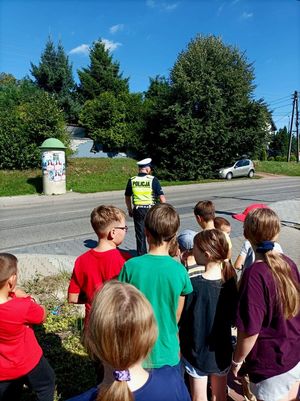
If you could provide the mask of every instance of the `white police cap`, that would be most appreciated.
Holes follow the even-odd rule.
[[[145,159],[138,161],[137,164],[139,168],[146,167],[151,165],[152,159],[150,158],[145,158]]]

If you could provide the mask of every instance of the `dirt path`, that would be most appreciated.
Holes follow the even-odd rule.
[[[282,175],[274,174],[262,172],[256,172],[255,175],[263,178],[276,179],[282,178],[284,177],[288,177],[284,175]]]

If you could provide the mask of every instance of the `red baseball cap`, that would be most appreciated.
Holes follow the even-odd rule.
[[[241,214],[233,214],[232,216],[233,218],[238,220],[244,222],[247,215],[250,211],[255,209],[262,208],[267,208],[269,207],[265,204],[251,204],[253,205],[249,205]]]

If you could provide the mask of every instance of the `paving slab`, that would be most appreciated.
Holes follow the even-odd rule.
[[[20,283],[30,280],[38,276],[48,276],[56,274],[63,272],[72,272],[72,271],[76,257],[74,256],[60,255],[34,254],[17,254],[19,271],[18,274]]]
[[[27,249],[22,249],[22,253],[16,252],[19,259],[20,271],[20,279],[25,280],[33,277],[37,274],[45,275],[54,274],[60,271],[71,271],[73,267],[75,258],[83,252],[96,245],[96,237],[95,235],[90,238],[85,240],[79,239],[63,243],[58,241],[56,246],[47,244],[37,247],[32,246]],[[279,241],[285,253],[289,256],[300,266],[300,252],[299,248],[300,238],[300,198],[292,200],[276,202],[269,204],[273,208],[279,216],[282,222],[282,229]],[[243,243],[244,239],[242,235],[242,225],[240,225],[240,229],[237,231],[241,234],[232,238],[233,248],[233,260],[237,257]],[[128,235],[122,247],[128,250],[133,250],[135,247],[135,243],[133,231],[133,227],[130,228],[132,232]],[[195,224],[192,215],[182,219],[182,229],[190,227],[195,229],[195,226],[191,227],[190,224]]]
[[[37,275],[48,276],[46,275],[56,274],[63,271],[71,272],[73,268],[75,260],[78,255],[62,255],[26,253],[15,253],[19,261],[19,278],[22,282],[33,278]],[[279,241],[285,253],[300,267],[300,254],[299,250],[300,238],[300,230],[290,227],[283,226],[281,232],[280,241]],[[233,237],[232,240],[233,248],[232,253],[234,261],[238,255],[244,241],[244,236]],[[134,248],[132,240],[131,242],[131,246],[121,248],[129,250]],[[88,250],[83,248],[83,251]]]

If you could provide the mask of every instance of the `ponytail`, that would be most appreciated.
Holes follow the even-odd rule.
[[[134,401],[134,397],[126,382],[124,381],[114,381],[111,385],[105,386],[101,386],[101,390],[98,395],[97,397],[97,401]]]
[[[268,266],[274,279],[278,303],[282,310],[283,314],[286,319],[290,319],[294,317],[298,314],[300,306],[299,293],[300,289],[299,284],[293,276],[291,266],[283,256],[274,250],[274,241],[277,237],[280,231],[280,222],[279,218],[274,211],[268,208],[259,208],[250,212],[246,217],[244,225],[244,235],[251,243],[255,248],[256,253],[260,254],[262,258]]]
[[[291,267],[284,258],[283,256],[275,251],[272,250],[265,253],[265,261],[269,267],[275,280],[276,286],[277,298],[285,318],[290,319],[294,317],[298,314],[300,306],[299,293],[300,290],[299,285],[293,277]]]
[[[236,273],[234,269],[230,260],[224,260],[222,264],[222,278],[224,282],[225,282],[231,279],[236,277]]]

